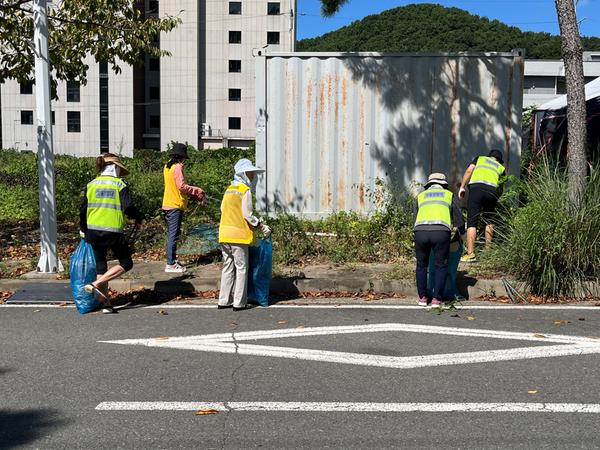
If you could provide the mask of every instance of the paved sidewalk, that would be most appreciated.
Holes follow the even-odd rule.
[[[276,294],[297,295],[307,292],[342,292],[351,293],[362,292],[393,293],[416,298],[416,285],[414,279],[389,279],[384,275],[395,267],[389,264],[358,264],[351,266],[336,266],[329,264],[286,268],[272,280],[271,291]],[[125,291],[145,288],[167,293],[187,293],[195,291],[219,290],[221,265],[216,263],[190,266],[185,274],[164,273],[164,262],[144,262],[136,261],[133,270],[111,283],[111,287],[118,291]],[[474,300],[486,296],[507,296],[502,280],[475,279],[464,274],[467,272],[460,267],[458,281],[459,292],[465,297]],[[0,279],[0,291],[13,291],[32,281],[57,282],[57,280],[42,278],[33,272],[18,279]]]

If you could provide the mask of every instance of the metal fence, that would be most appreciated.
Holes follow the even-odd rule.
[[[503,149],[509,173],[517,174],[520,156],[523,79],[523,58],[521,52],[474,54],[275,53],[256,51],[257,164],[267,169],[258,189],[258,209],[269,215],[284,211],[310,217],[322,217],[339,210],[353,210],[369,214],[375,207],[373,196],[378,179],[390,185],[394,192],[400,192],[414,183],[423,183],[430,172],[439,171],[446,173],[454,187],[472,158],[493,148]]]

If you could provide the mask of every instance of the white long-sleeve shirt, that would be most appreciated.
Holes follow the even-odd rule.
[[[249,190],[244,193],[242,200],[242,214],[245,219],[251,226],[255,227],[259,224],[259,219],[253,215],[253,209],[252,194],[250,190]]]

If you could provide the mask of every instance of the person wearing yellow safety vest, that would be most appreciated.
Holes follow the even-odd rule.
[[[435,256],[435,275],[431,306],[440,307],[442,303],[448,268],[448,259],[452,231],[464,235],[464,220],[457,199],[448,188],[448,183],[445,175],[441,173],[432,173],[428,178],[424,191],[418,194],[415,206],[415,220],[414,227],[416,262],[416,279],[419,298],[418,302],[419,306],[427,306],[430,300],[427,287],[427,280],[429,260],[432,249]]]
[[[219,240],[223,256],[223,264],[218,305],[219,309],[232,307],[234,311],[250,308],[247,302],[247,286],[249,246],[254,240],[254,230],[260,230],[266,238],[271,234],[270,228],[253,215],[252,197],[258,180],[257,174],[265,171],[255,166],[247,159],[240,159],[234,166],[235,177],[225,192],[221,205],[221,216],[219,230]]]
[[[496,208],[501,191],[501,186],[504,179],[506,170],[504,166],[502,150],[492,149],[487,156],[479,156],[473,160],[464,173],[458,196],[463,199],[466,194],[465,185],[469,187],[469,194],[467,202],[467,223],[466,254],[461,258],[461,262],[477,262],[474,250],[480,215],[482,216],[485,224],[485,237],[486,245],[490,245],[493,237],[493,224]]]
[[[129,173],[117,155],[106,153],[96,158],[96,168],[99,175],[93,180],[87,184],[85,196],[80,211],[80,229],[86,240],[92,247],[95,257],[97,278],[95,282],[84,286],[84,290],[89,293],[93,293],[98,300],[104,304],[103,313],[114,313],[108,298],[108,282],[128,271],[133,267],[132,252],[129,244],[123,233],[127,217],[135,221],[135,226],[140,229],[143,225],[143,216],[133,204],[129,190],[122,178]],[[120,263],[108,269],[107,262],[107,253],[109,249]]]
[[[167,238],[166,255],[167,259],[165,267],[165,272],[176,273],[182,273],[186,271],[185,267],[180,265],[176,259],[177,243],[180,237],[181,226],[183,218],[188,202],[188,197],[201,202],[204,198],[205,194],[201,188],[194,186],[188,185],[185,180],[183,172],[183,166],[184,160],[188,158],[187,146],[181,143],[176,142],[171,146],[170,155],[171,157],[163,169],[164,183],[164,191],[162,209],[164,212],[167,224]]]

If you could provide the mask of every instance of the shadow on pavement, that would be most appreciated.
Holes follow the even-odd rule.
[[[65,425],[66,421],[58,418],[57,411],[49,409],[31,409],[27,410],[0,410],[0,449],[10,449],[30,443],[50,433],[54,430]]]
[[[468,300],[469,298],[469,287],[473,287],[477,283],[477,279],[469,276],[467,276],[468,271],[462,270],[457,272],[456,284],[458,292],[461,296]]]

